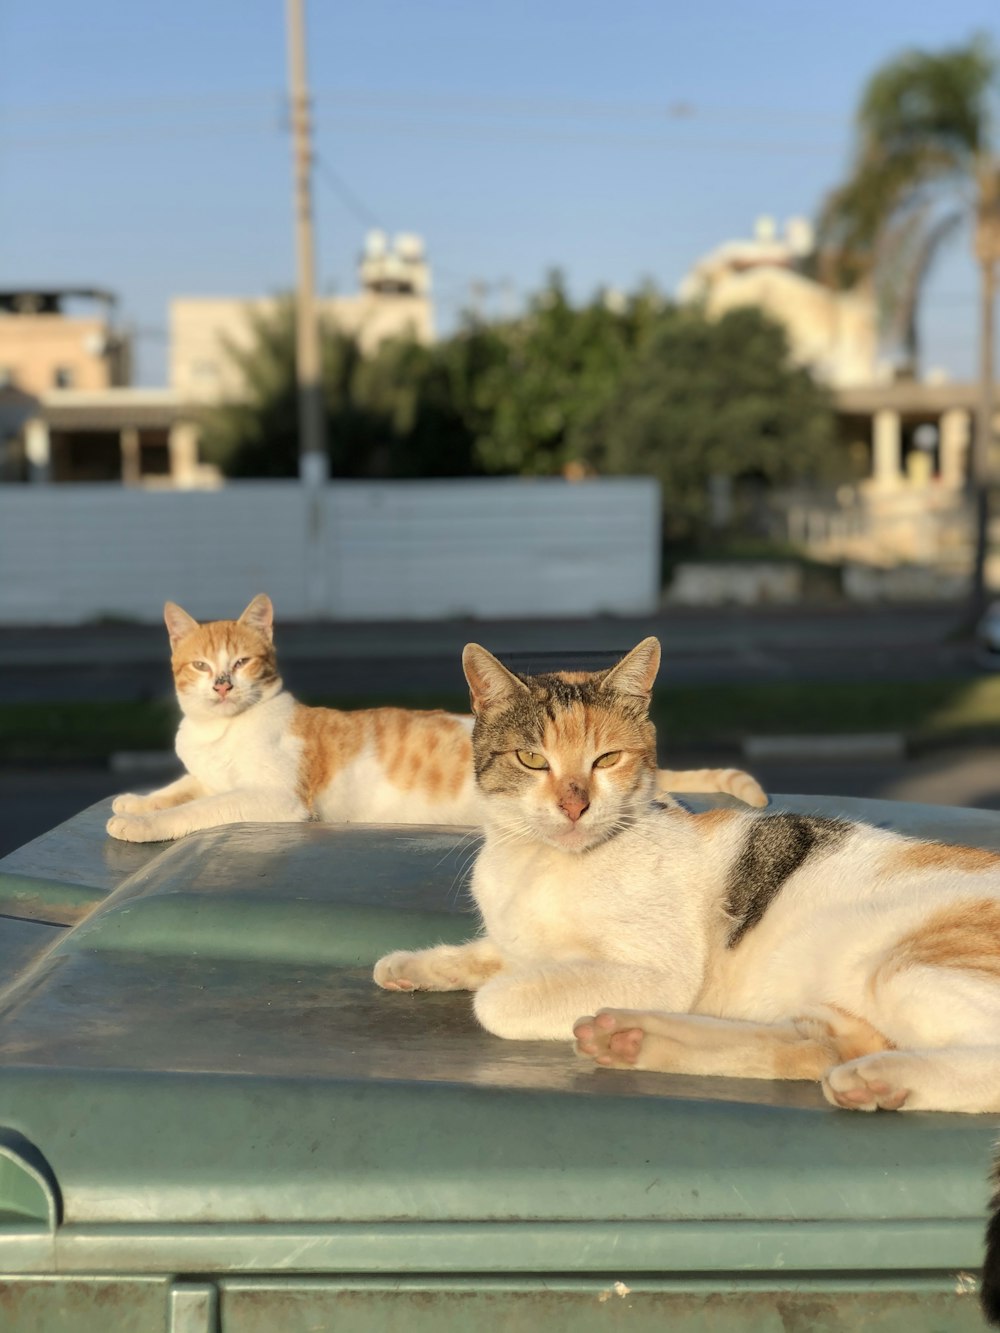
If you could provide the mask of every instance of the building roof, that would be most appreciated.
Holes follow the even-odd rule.
[[[98,301],[112,308],[118,303],[116,294],[106,289],[77,287],[45,288],[25,287],[0,289],[0,312],[15,315],[57,314],[61,312],[62,302],[68,299],[86,299]]]
[[[174,391],[166,388],[147,388],[118,387],[99,390],[52,390],[38,396],[36,415],[56,430],[115,430],[132,427],[167,428],[179,419],[189,418],[191,414]]]

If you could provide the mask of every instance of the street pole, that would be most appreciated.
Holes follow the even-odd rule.
[[[979,387],[970,471],[974,503],[975,529],[970,615],[970,621],[975,624],[985,608],[988,598],[986,562],[989,551],[990,499],[992,480],[992,448],[995,407],[995,312],[997,285],[997,266],[1000,261],[1000,161],[989,158],[979,173],[980,193],[975,242],[980,278]]]
[[[326,594],[324,524],[325,486],[329,473],[326,445],[320,342],[315,293],[315,267],[311,179],[312,170],[310,108],[307,84],[303,0],[286,0],[291,121],[293,149],[295,237],[297,269],[296,300],[296,370],[298,403],[299,473],[306,504],[306,570],[305,589],[307,609],[314,614],[324,611]]]

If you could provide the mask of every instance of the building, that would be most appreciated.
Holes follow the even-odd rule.
[[[328,325],[357,338],[362,350],[368,354],[389,338],[411,338],[426,344],[433,340],[433,309],[430,292],[430,272],[421,238],[403,233],[390,242],[383,232],[369,232],[359,267],[360,289],[356,295],[321,298],[317,303],[320,316]],[[239,368],[229,349],[245,350],[253,344],[255,322],[276,312],[280,298],[182,297],[170,302],[170,387],[184,403],[206,405],[240,395],[242,386]]]
[[[129,383],[132,352],[128,338],[116,325],[116,296],[107,290],[87,288],[24,288],[0,290],[0,389],[14,389],[27,394],[43,394],[51,389],[100,390]]]
[[[826,497],[797,496],[788,501],[787,534],[821,558],[858,561],[885,568],[912,563],[963,567],[971,556],[971,522],[967,483],[978,389],[974,384],[954,382],[938,372],[922,380],[897,376],[891,363],[880,355],[878,313],[870,290],[837,291],[822,284],[807,273],[814,246],[812,229],[804,219],[790,219],[781,235],[771,218],[761,218],[751,239],[726,242],[698,261],[679,287],[680,300],[700,303],[713,318],[739,306],[755,305],[786,327],[792,357],[832,389],[842,443],[857,480]],[[1000,584],[1000,567],[993,582]]]
[[[243,391],[238,370],[226,348],[249,346],[253,337],[255,317],[275,311],[279,298],[181,298],[170,307],[170,385],[159,389],[130,386],[131,350],[128,336],[115,324],[116,296],[104,290],[66,289],[0,291],[0,481],[70,482],[99,481],[148,486],[204,487],[221,484],[217,468],[199,462],[200,417],[205,408]],[[412,338],[428,343],[434,336],[429,272],[421,238],[403,233],[390,242],[381,232],[369,232],[359,267],[360,289],[355,295],[320,300],[320,313],[330,324],[357,337],[364,351],[371,351],[388,338]],[[79,305],[98,305],[98,314],[78,315]]]
[[[756,305],[785,326],[793,359],[809,368],[819,379],[834,388],[891,380],[891,367],[879,360],[878,317],[874,300],[869,290],[837,291],[816,281],[803,271],[804,263],[814,248],[812,226],[803,218],[790,218],[781,236],[771,218],[758,218],[753,239],[726,242],[699,260],[680,285],[679,300],[700,303],[712,318],[738,307]]]
[[[97,481],[150,486],[200,486],[218,484],[219,473],[198,461],[196,415],[169,390],[131,387],[131,342],[117,323],[115,294],[98,288],[0,290],[0,481],[67,482]]]

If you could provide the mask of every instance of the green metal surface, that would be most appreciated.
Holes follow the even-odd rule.
[[[466,994],[388,994],[371,984],[370,965],[387,948],[466,938],[475,928],[463,886],[476,835],[436,829],[259,825],[209,831],[170,845],[122,846],[103,838],[103,804],[0,862],[0,947],[6,983],[0,994],[0,1273],[0,1328],[235,1330],[321,1328],[571,1328],[784,1329],[960,1329],[981,1327],[969,1277],[980,1261],[993,1123],[987,1116],[851,1114],[830,1108],[813,1085],[601,1071],[575,1059],[567,1043],[506,1043],[478,1029]],[[979,812],[812,798],[777,798],[776,807],[853,816],[953,841],[1000,849],[1000,816]]]

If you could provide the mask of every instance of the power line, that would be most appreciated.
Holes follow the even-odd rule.
[[[763,122],[849,125],[850,113],[818,112],[812,107],[712,106],[681,97],[647,102],[624,102],[605,99],[576,99],[493,95],[412,90],[369,90],[328,86],[313,92],[314,97],[349,105],[408,108],[415,105],[434,110],[462,114],[507,115],[541,117],[607,117],[678,122]],[[36,102],[0,106],[0,120],[26,118],[35,123],[44,118],[116,117],[126,113],[185,112],[200,119],[206,108],[284,100],[280,89],[260,88],[137,97],[85,99],[68,102]]]
[[[577,131],[551,131],[518,126],[500,126],[432,122],[417,123],[410,117],[400,121],[361,121],[350,126],[352,133],[398,137],[504,140],[517,143],[579,144],[585,146],[625,146],[722,154],[737,152],[762,154],[841,152],[843,143],[805,140],[736,140],[695,138],[679,136]],[[189,127],[124,125],[115,129],[90,133],[34,137],[0,137],[0,144],[7,148],[71,147],[86,143],[148,142],[152,139],[178,139],[199,140],[207,136],[233,136],[274,132],[273,122],[267,125],[226,126],[203,123]]]
[[[314,153],[313,164],[321,180],[335,193],[342,203],[355,218],[368,228],[380,228],[381,224],[375,214],[339,174],[323,158]]]

